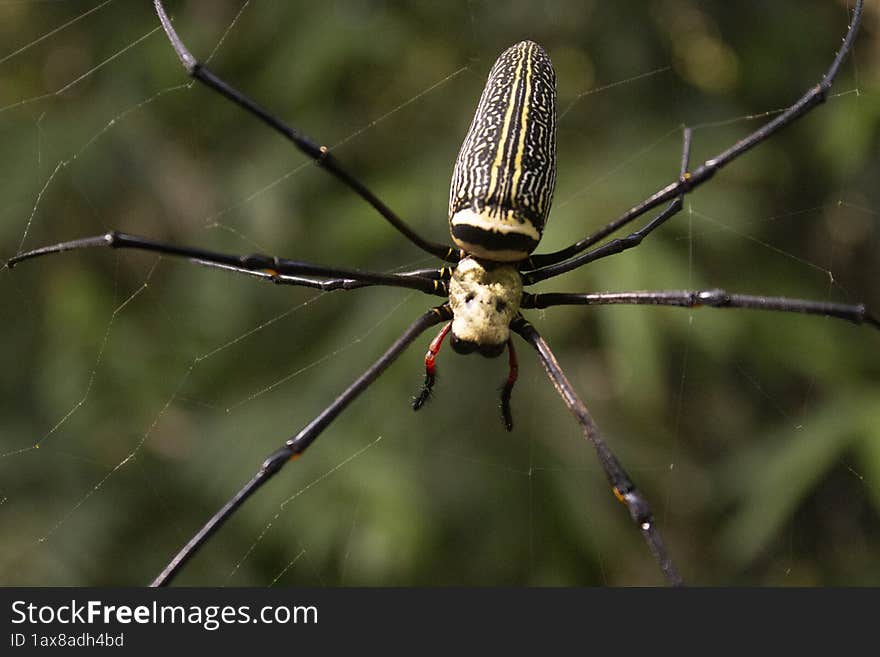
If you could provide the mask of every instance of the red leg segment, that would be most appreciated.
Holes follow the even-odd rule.
[[[436,358],[444,340],[451,329],[452,323],[448,322],[440,331],[430,344],[427,352],[425,356],[425,366],[426,374],[424,383],[422,389],[412,402],[413,410],[418,410],[422,407],[429,397],[436,378]]]

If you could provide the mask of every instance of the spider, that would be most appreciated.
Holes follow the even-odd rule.
[[[460,285],[470,276],[491,276],[497,273],[515,282],[514,270],[527,286],[633,247],[682,209],[682,197],[726,164],[816,104],[821,98],[816,91],[770,123],[775,128],[758,130],[720,157],[717,165],[689,167],[690,131],[685,129],[678,180],[597,233],[556,254],[533,255],[545,216],[531,221],[538,233],[527,247],[516,246],[499,258],[490,246],[485,251],[467,235],[459,237],[456,247],[430,242],[407,227],[326,150],[298,133],[293,133],[195,61],[165,16],[159,1],[155,5],[176,52],[192,75],[285,133],[303,151],[372,204],[393,225],[417,246],[449,263],[441,268],[388,275],[295,263],[257,255],[231,256],[115,233],[69,242],[20,254],[10,264],[35,256],[70,249],[97,246],[144,249],[172,256],[181,255],[214,266],[279,283],[328,289],[388,285],[413,289],[443,298],[451,285]],[[508,326],[535,348],[551,379],[596,451],[617,497],[626,504],[668,582],[676,584],[681,581],[643,497],[603,441],[596,426],[543,339],[517,311],[567,304],[642,303],[661,305],[757,307],[836,316],[877,326],[877,321],[861,307],[728,294],[716,289],[677,294],[625,293],[606,295],[570,295],[514,293],[511,298],[496,296],[489,305],[499,313],[508,312],[502,327]],[[453,320],[449,304],[443,303],[423,316],[362,377],[299,434],[299,438],[272,455],[250,485],[227,508],[231,512],[236,505],[297,454],[304,450],[352,399],[376,379],[388,364],[428,326]],[[492,358],[507,350],[514,374],[513,347],[505,335],[486,342],[479,332],[468,337],[474,326],[465,322],[460,331],[452,328],[453,349],[464,352],[477,351]],[[155,584],[166,584],[227,514],[223,511],[156,580]],[[847,40],[825,77],[829,86],[854,37],[862,5],[858,2]],[[602,243],[604,239],[656,207],[656,216],[649,216],[627,240]],[[502,394],[502,415],[508,429],[513,421],[509,402],[514,376],[509,377]],[[416,397],[415,407],[421,406],[431,389],[430,364],[424,388]],[[458,306],[467,308],[469,291],[461,291]],[[477,298],[485,291],[478,285],[474,293]],[[479,257],[462,257],[479,251]]]

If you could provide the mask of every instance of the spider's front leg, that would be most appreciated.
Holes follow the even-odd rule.
[[[728,164],[809,112],[824,101],[835,80],[842,63],[850,51],[860,24],[864,0],[857,0],[852,11],[852,18],[842,43],[831,64],[818,83],[808,88],[799,99],[766,123],[725,150],[688,171],[687,164],[691,137],[689,129],[685,129],[682,170],[677,181],[671,182],[594,233],[559,251],[531,256],[528,261],[530,271],[526,276],[527,284],[550,278],[593,261],[634,247],[649,233],[663,223],[680,208],[681,198],[707,181]],[[640,230],[620,239],[609,242],[586,253],[582,252],[614,233],[654,208],[669,201],[673,201],[666,210]]]
[[[161,0],[154,0],[154,8],[172,47],[187,72],[191,77],[238,106],[292,143],[302,153],[311,159],[375,209],[382,217],[414,245],[426,252],[448,262],[458,262],[458,249],[425,239],[414,230],[358,179],[342,166],[327,146],[321,145],[308,136],[283,121],[211,71],[190,52],[174,28]]]

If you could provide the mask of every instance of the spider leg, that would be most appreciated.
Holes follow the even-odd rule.
[[[181,569],[242,504],[290,461],[301,455],[318,437],[329,424],[344,411],[346,407],[379,377],[416,338],[429,328],[452,317],[451,310],[448,305],[441,305],[428,311],[411,324],[401,336],[361,375],[326,408],[297,434],[286,441],[284,445],[266,458],[257,472],[187,543],[152,582],[151,587],[167,586]]]
[[[344,169],[326,146],[319,145],[309,137],[301,133],[271,114],[265,109],[218,77],[192,55],[174,29],[161,0],[154,0],[154,6],[162,26],[181,62],[190,76],[235,103],[292,142],[296,148],[334,176],[368,203],[395,228],[411,242],[428,253],[448,262],[457,262],[459,258],[458,249],[424,239],[412,229],[362,183]]]
[[[425,356],[425,379],[422,387],[419,393],[412,401],[412,407],[414,411],[418,411],[430,397],[436,378],[436,358],[444,340],[451,329],[452,322],[446,324],[432,341]]]
[[[585,261],[573,257],[650,210],[665,202],[688,193],[700,185],[729,163],[800,117],[825,100],[843,60],[849,53],[861,19],[863,0],[856,0],[852,18],[840,49],[819,83],[809,89],[794,103],[774,118],[723,152],[707,160],[692,171],[680,177],[678,181],[668,184],[596,232],[562,250],[551,253],[532,256],[526,263],[529,268],[542,268],[572,259],[564,272],[597,258],[588,253],[584,255]]]
[[[631,249],[639,245],[645,237],[665,223],[670,218],[682,210],[683,205],[684,191],[657,216],[640,229],[623,238],[613,240],[583,254],[578,257],[523,273],[523,285],[529,285],[559,275],[593,261]],[[683,132],[682,156],[680,170],[680,180],[686,180],[692,140],[692,132],[690,128],[684,127]]]
[[[502,420],[507,431],[512,431],[513,425],[512,411],[510,402],[513,388],[518,378],[518,360],[513,341],[509,339],[507,343],[508,355],[508,377],[501,390],[501,406]]]
[[[756,309],[826,316],[861,324],[868,324],[880,330],[880,320],[868,312],[864,304],[847,304],[778,297],[738,294],[729,293],[720,289],[695,291],[681,290],[583,294],[567,293],[524,294],[522,308],[543,308],[562,305],[606,305],[621,304],[674,306],[688,308],[702,307]]]
[[[575,391],[546,342],[531,324],[520,316],[511,324],[511,328],[536,349],[543,367],[560,396],[579,424],[586,438],[594,448],[616,498],[626,505],[633,520],[637,525],[668,583],[673,586],[681,586],[683,582],[669,555],[655,524],[649,504],[630,478],[618,460],[602,438],[598,428],[589,411]]]
[[[181,246],[144,237],[112,231],[104,234],[46,246],[16,255],[5,264],[11,269],[20,262],[42,256],[78,249],[104,247],[129,249],[154,252],[164,255],[187,258],[202,265],[222,268],[237,273],[260,277],[280,284],[299,285],[324,289],[349,289],[372,285],[408,288],[439,296],[448,296],[445,279],[448,275],[448,268],[437,270],[430,276],[421,276],[422,270],[407,273],[389,274],[325,266],[260,254],[238,255],[221,253],[193,247]],[[321,281],[299,275],[331,278],[331,281]]]
[[[256,270],[211,262],[203,260],[193,259],[194,264],[228,271],[257,278],[281,285],[312,288],[327,292],[337,290],[350,290],[381,285],[385,283],[369,282],[347,278],[332,278],[324,279],[282,274],[269,270]],[[428,268],[401,272],[393,274],[396,276],[430,280],[439,282],[432,294],[439,296],[446,296],[446,284],[452,269],[444,268]]]

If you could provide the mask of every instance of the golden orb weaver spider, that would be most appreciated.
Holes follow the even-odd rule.
[[[447,403],[449,400],[448,398],[452,392],[447,390],[443,393],[444,401],[443,403]],[[451,369],[452,365],[451,364],[446,366],[447,370]],[[555,220],[556,219],[552,220],[555,224]]]

